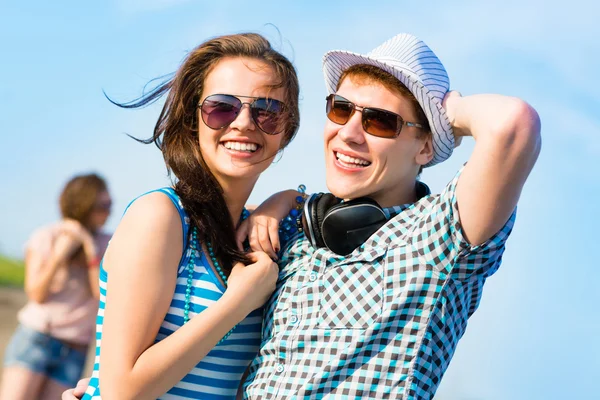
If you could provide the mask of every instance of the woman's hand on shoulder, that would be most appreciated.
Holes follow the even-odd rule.
[[[276,259],[280,249],[279,232],[279,224],[281,220],[287,216],[291,209],[295,207],[295,200],[299,193],[294,190],[288,190],[276,193],[270,197],[254,210],[247,219],[240,224],[236,236],[239,248],[243,250],[242,244],[247,237],[251,250],[257,252],[263,252],[269,255],[272,259]]]
[[[97,258],[97,251],[94,239],[91,233],[79,222],[73,219],[64,219],[60,225],[60,232],[63,237],[65,235],[70,237],[74,246],[78,247],[80,245],[82,246],[88,262],[91,262]]]
[[[66,218],[60,222],[59,228],[59,232],[70,235],[73,239],[78,241],[82,243],[87,240],[92,239],[92,236],[89,232],[81,223],[74,219]]]
[[[76,251],[82,244],[78,239],[70,234],[61,232],[55,237],[53,244],[53,254],[56,260],[66,260],[70,259]]]

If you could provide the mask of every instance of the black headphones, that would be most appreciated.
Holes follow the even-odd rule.
[[[308,239],[314,248],[326,247],[333,252],[339,255],[346,256],[362,244],[385,224],[388,220],[383,210],[376,201],[367,197],[362,197],[345,202],[330,193],[315,193],[309,197],[305,203],[303,223],[304,230]],[[424,183],[417,181],[416,190],[417,200],[431,193],[428,187]]]

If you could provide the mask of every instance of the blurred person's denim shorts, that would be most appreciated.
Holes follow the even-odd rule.
[[[82,374],[86,358],[86,352],[74,348],[55,338],[20,324],[17,328],[11,340],[5,350],[4,367],[19,366],[44,375],[68,387],[75,387]]]

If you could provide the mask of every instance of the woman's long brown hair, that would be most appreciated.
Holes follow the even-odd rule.
[[[78,175],[70,179],[65,185],[59,197],[59,206],[62,217],[72,219],[77,221],[91,233],[94,233],[88,219],[94,210],[98,196],[103,192],[108,191],[105,179],[94,173],[89,174]]]
[[[129,103],[113,103],[124,108],[139,108],[153,103],[165,94],[168,94],[151,138],[139,141],[146,144],[155,143],[162,152],[169,175],[174,178],[174,187],[193,223],[198,229],[201,240],[210,241],[216,256],[221,262],[224,271],[228,276],[235,261],[248,262],[247,256],[238,250],[235,238],[235,228],[226,204],[222,188],[207,166],[200,151],[198,139],[198,116],[197,107],[202,95],[206,78],[216,64],[225,57],[243,57],[259,60],[272,68],[278,78],[278,82],[270,88],[285,88],[286,123],[281,149],[288,145],[295,135],[299,126],[299,86],[297,74],[291,62],[284,56],[272,48],[268,40],[259,34],[245,33],[217,37],[201,44],[191,51],[173,76],[165,80],[149,92]]]

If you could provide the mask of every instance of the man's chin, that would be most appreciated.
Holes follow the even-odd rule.
[[[354,199],[355,198],[365,196],[364,191],[365,190],[358,189],[354,190],[350,190],[346,187],[347,188],[333,187],[329,187],[328,185],[328,188],[332,194],[338,198],[346,200]]]
[[[367,182],[368,177],[351,176],[347,176],[343,174],[329,173],[326,176],[326,184],[329,191],[335,196],[342,199],[351,199],[359,197],[368,196],[371,191],[368,183]]]

